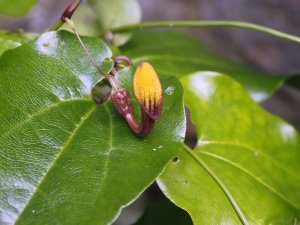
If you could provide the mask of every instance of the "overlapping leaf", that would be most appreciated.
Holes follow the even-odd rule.
[[[157,69],[160,74],[174,75],[178,77],[181,77],[187,74],[201,70],[202,71],[213,71],[227,74],[241,83],[255,100],[260,102],[268,98],[284,81],[285,77],[276,77],[265,74],[246,67],[246,66],[231,62],[211,52],[201,45],[199,41],[192,37],[184,33],[176,31],[162,32],[152,32],[140,31],[134,33],[132,40],[121,49],[122,53],[128,55],[133,58],[134,62],[142,60],[150,61]]]
[[[199,141],[195,149],[185,147],[180,153],[177,161],[170,162],[167,168],[159,180],[160,187],[168,197],[178,205],[188,211],[193,219],[194,224],[298,224],[300,220],[300,137],[296,130],[284,121],[264,111],[251,99],[240,85],[228,77],[215,73],[200,72],[182,78],[182,83],[185,89],[185,101],[191,112],[191,116],[196,128]]]
[[[3,53],[0,59],[0,120],[0,216],[1,224],[108,224],[116,217],[121,207],[129,203],[154,180],[177,151],[176,147],[182,142],[185,130],[185,123],[182,100],[182,89],[180,83],[174,78],[162,78],[163,88],[172,87],[174,91],[164,95],[164,110],[152,133],[145,139],[137,138],[131,131],[124,120],[108,102],[103,105],[95,105],[90,96],[91,88],[100,78],[73,35],[67,32],[51,32],[44,34],[34,42]],[[111,60],[104,60],[111,57],[111,50],[100,40],[84,38],[84,41],[104,71],[110,71],[112,64]],[[119,74],[121,85],[131,89],[131,71],[125,67]]]

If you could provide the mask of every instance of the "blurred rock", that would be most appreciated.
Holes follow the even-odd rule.
[[[300,35],[300,1],[296,0],[289,0],[285,1],[277,0],[201,0],[155,0],[149,1],[145,0],[141,0],[144,13],[144,20],[186,19],[201,20],[199,19],[216,20],[237,20],[261,24],[273,28],[293,34]],[[300,65],[299,61],[300,55],[300,45],[298,44],[283,40],[253,31],[236,28],[195,28],[191,31],[197,34],[211,48],[217,52],[238,61],[242,61],[258,68],[264,71],[275,74],[290,74],[299,73],[300,69]]]

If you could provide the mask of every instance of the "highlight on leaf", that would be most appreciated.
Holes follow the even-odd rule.
[[[151,64],[147,62],[141,62],[138,66],[134,75],[133,85],[134,89],[134,93],[139,103],[146,113],[154,120],[159,119],[162,109],[162,105],[163,101],[161,84],[158,76],[156,72]]]

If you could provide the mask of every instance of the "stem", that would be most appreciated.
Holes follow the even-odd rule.
[[[130,94],[128,90],[124,89],[121,89],[111,94],[110,98],[113,104],[117,110],[126,120],[128,124],[131,129],[136,135],[140,137],[144,137],[148,135],[152,130],[154,126],[155,122],[144,110],[143,107],[139,107],[141,108],[141,120],[140,124],[135,118],[132,111],[132,107],[130,98]]]
[[[84,44],[82,40],[75,27],[74,22],[66,17],[65,16],[64,20],[68,26],[72,29],[76,36],[81,46],[89,58],[92,62],[94,66],[98,72],[99,74],[108,79],[111,85],[114,90],[118,90],[120,89],[116,80],[114,77],[115,74],[113,74],[117,72],[115,71],[110,71],[114,73],[110,74],[108,74],[104,73],[101,69],[97,64],[96,61],[90,53]]]
[[[295,42],[300,43],[300,37],[282,32],[277,30],[260,25],[246,22],[235,21],[217,20],[213,20],[183,21],[180,20],[176,21],[152,21],[139,23],[130,25],[122,26],[117,28],[113,28],[111,31],[116,33],[125,32],[147,28],[153,28],[170,27],[168,28],[177,27],[219,27],[217,26],[224,27],[236,27],[248,29],[257,31],[271,35],[280,38]]]
[[[64,21],[60,18],[59,20],[55,22],[56,23],[52,25],[48,30],[49,31],[55,31],[59,29],[64,23]]]
[[[73,30],[81,46],[90,59],[94,65],[94,66],[97,70],[102,76],[106,77],[106,74],[100,69],[95,60],[90,53],[84,44],[78,33],[74,28]]]
[[[144,137],[148,135],[152,130],[154,126],[155,122],[152,118],[149,117],[147,113],[145,113],[141,106],[141,122],[139,123],[137,122],[132,113],[127,113],[124,117],[132,130],[136,135],[140,137]]]
[[[60,19],[56,21],[56,23],[52,25],[49,29],[49,31],[55,31],[59,29],[65,22],[65,18],[71,19],[72,16],[75,11],[82,1],[83,0],[73,0],[71,4],[66,8],[62,15]]]
[[[114,90],[119,90],[119,87],[116,80],[113,75],[109,74],[105,74],[97,64],[95,60],[90,53],[84,44],[78,33],[74,28],[73,30],[81,46],[85,52],[92,62],[94,66],[98,72],[100,74],[104,77],[108,79],[111,85]]]

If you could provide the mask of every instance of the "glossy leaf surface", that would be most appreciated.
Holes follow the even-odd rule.
[[[298,224],[300,220],[300,137],[295,129],[282,120],[268,113],[262,109],[250,98],[242,87],[227,76],[214,73],[198,73],[182,78],[182,83],[185,89],[185,104],[189,107],[199,140],[197,146],[192,150],[186,147],[181,151],[176,162],[171,161],[159,180],[159,185],[166,195],[179,206],[188,211],[196,225],[219,224]]]
[[[17,37],[13,35],[10,35],[6,33],[2,32],[0,32],[0,55],[7,50],[12,49],[21,45],[23,41],[22,40],[22,39]]]
[[[117,112],[110,101],[101,106],[94,103],[90,95],[92,87],[100,78],[89,60],[80,47],[74,35],[67,32],[53,32],[44,34],[34,42],[4,53],[0,59],[0,110],[1,114],[0,133],[0,219],[2,224],[108,224],[116,217],[121,207],[135,199],[161,172],[165,165],[177,152],[177,146],[182,143],[185,130],[185,123],[182,99],[182,89],[179,81],[173,78],[162,78],[164,90],[171,84],[175,89],[172,95],[164,95],[164,110],[152,133],[144,139],[137,138],[128,127],[125,121]],[[83,38],[85,43],[104,71],[110,70],[113,62],[104,59],[111,56],[111,50],[99,39]],[[125,67],[119,74],[121,85],[132,90],[132,72]],[[139,110],[135,105],[135,113]]]
[[[37,0],[26,0],[22,1],[18,0],[0,0],[0,14],[2,14],[10,16],[21,16],[25,14],[31,9],[34,4],[36,4]]]
[[[153,64],[160,74],[173,75],[179,77],[201,70],[202,71],[213,71],[226,74],[240,82],[248,91],[255,100],[260,102],[268,98],[283,82],[285,78],[283,77],[273,77],[267,74],[261,73],[246,67],[246,66],[231,62],[213,53],[206,48],[196,39],[184,33],[176,31],[162,32],[149,32],[141,31],[139,32],[135,32],[131,41],[124,46],[121,50],[124,54],[132,57],[133,61],[136,63],[141,60],[145,60],[149,61]]]
[[[192,221],[188,213],[175,205],[165,198],[164,200],[156,202],[148,207],[146,209],[143,215],[134,225],[168,225],[166,224],[175,225],[193,225]]]

